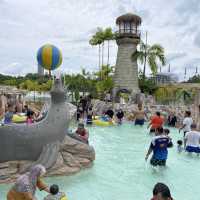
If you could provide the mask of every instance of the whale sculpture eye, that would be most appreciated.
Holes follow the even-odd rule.
[[[59,109],[57,109],[57,112],[59,112]]]

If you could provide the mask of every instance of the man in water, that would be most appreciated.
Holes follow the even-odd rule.
[[[135,111],[134,115],[135,121],[135,125],[138,125],[143,126],[145,121],[145,116],[147,119],[147,116],[145,112],[142,107],[142,104],[138,104],[138,109],[139,110]]]
[[[168,126],[175,127],[176,127],[177,119],[177,117],[176,117],[174,112],[172,112],[168,117]]]
[[[122,124],[122,120],[124,116],[124,113],[122,109],[119,109],[119,110],[116,115],[116,116],[118,120],[118,124]]]
[[[184,136],[185,138],[185,134],[190,131],[191,131],[191,126],[193,122],[191,115],[191,112],[190,111],[186,111],[185,114],[185,118],[184,118],[182,127],[179,129],[179,133],[183,128]]]
[[[86,111],[87,113],[87,108],[86,110],[87,106],[87,102],[86,98],[81,96],[80,98],[79,105],[83,106],[82,107],[83,115],[83,119]]]
[[[172,143],[169,137],[164,134],[163,128],[157,128],[155,134],[155,135],[152,139],[149,149],[146,155],[145,160],[148,160],[149,155],[153,152],[153,155],[150,161],[150,164],[153,166],[164,166],[166,165],[167,155],[168,157],[168,152],[167,148],[172,147]]]
[[[197,127],[196,124],[192,124],[191,127],[191,131],[186,133],[185,135],[184,144],[185,150],[190,153],[194,152],[195,153],[199,154],[200,152],[200,132],[197,131]]]
[[[155,132],[156,129],[163,126],[164,122],[163,116],[162,118],[160,112],[156,112],[156,116],[155,114],[151,119],[150,123],[149,124],[147,127],[147,128],[152,127],[150,129],[150,133]]]

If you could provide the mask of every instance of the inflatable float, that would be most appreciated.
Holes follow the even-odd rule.
[[[111,126],[115,125],[115,123],[112,119],[112,121],[105,121],[100,118],[102,117],[96,116],[95,117],[94,121],[93,119],[93,124],[97,126]]]
[[[12,121],[15,123],[25,123],[26,122],[26,118],[28,117],[24,116],[15,114],[16,115],[13,115]]]

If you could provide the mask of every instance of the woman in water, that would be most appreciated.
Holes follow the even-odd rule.
[[[14,185],[10,190],[7,195],[7,200],[36,200],[35,194],[37,186],[40,190],[43,190],[49,193],[49,190],[47,186],[41,181],[41,177],[46,173],[46,170],[44,166],[40,165],[36,165],[28,172],[22,175],[17,179],[15,184]]]

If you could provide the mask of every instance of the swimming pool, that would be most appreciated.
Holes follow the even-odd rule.
[[[152,195],[152,189],[155,183],[160,182],[166,183],[170,188],[173,195],[176,200],[198,200],[200,197],[200,188],[199,184],[200,176],[200,158],[195,155],[189,156],[184,152],[180,154],[176,152],[176,141],[181,138],[181,136],[176,129],[171,129],[170,136],[174,139],[175,147],[169,150],[169,157],[166,169],[153,170],[149,165],[145,163],[144,158],[152,137],[148,135],[146,127],[136,127],[132,124],[123,124],[122,126],[108,127],[93,127],[89,128],[90,132],[90,143],[95,147],[96,153],[96,159],[92,168],[83,170],[78,174],[73,176],[67,177],[46,178],[45,181],[49,184],[57,183],[61,189],[67,193],[69,200],[118,200],[122,199],[127,200],[149,200]],[[0,200],[6,199],[6,193],[11,185],[0,185]],[[39,200],[46,195],[44,192],[38,192],[37,196]]]

